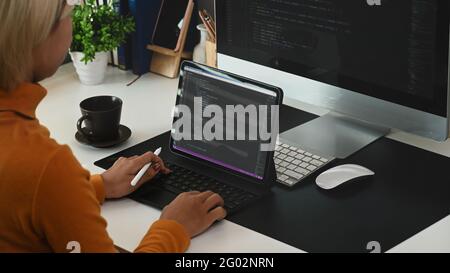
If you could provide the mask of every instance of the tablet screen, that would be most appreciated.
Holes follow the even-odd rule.
[[[184,69],[176,108],[184,107],[183,113],[177,113],[178,117],[190,119],[181,126],[181,122],[174,122],[172,137],[177,134],[171,145],[173,151],[216,165],[229,171],[250,177],[259,180],[263,181],[267,168],[268,158],[273,155],[273,151],[262,149],[262,144],[270,145],[272,137],[267,135],[264,137],[261,133],[262,125],[267,126],[265,132],[272,132],[272,119],[276,118],[278,123],[278,115],[271,112],[271,107],[279,104],[279,93],[275,91],[239,81],[228,75],[222,75],[216,70],[204,70],[188,67]],[[186,117],[185,109],[191,109],[190,117]],[[239,108],[246,109],[239,114]],[[264,111],[262,107],[266,106],[268,111]]]

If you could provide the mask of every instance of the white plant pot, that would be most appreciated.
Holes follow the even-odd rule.
[[[71,57],[75,68],[80,80],[82,84],[87,85],[97,85],[103,83],[105,76],[108,63],[108,52],[100,52],[96,53],[94,61],[90,62],[86,64],[82,60],[85,54],[81,52],[70,52]]]

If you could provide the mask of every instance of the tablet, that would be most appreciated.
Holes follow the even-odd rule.
[[[275,105],[277,110],[282,103],[283,93],[281,89],[209,67],[190,62],[183,62],[181,70],[180,82],[175,111],[170,148],[173,153],[195,160],[252,180],[258,183],[263,183],[273,161],[273,152],[278,134],[278,112],[272,110]],[[239,108],[250,110],[247,114],[239,115],[235,110]],[[272,134],[263,136],[261,132],[262,126],[266,126],[263,131]],[[185,113],[190,108],[190,117]],[[216,109],[214,113],[209,110]]]

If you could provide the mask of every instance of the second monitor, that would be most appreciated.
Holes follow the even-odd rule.
[[[368,5],[366,1],[320,1],[300,0],[296,1],[254,0],[244,1],[216,0],[218,28],[218,62],[220,68],[279,86],[285,91],[286,97],[311,104],[331,110],[332,114],[292,131],[289,137],[302,146],[311,147],[331,156],[345,157],[385,134],[392,128],[441,141],[446,140],[448,135],[449,2],[444,0],[381,1],[379,6]]]

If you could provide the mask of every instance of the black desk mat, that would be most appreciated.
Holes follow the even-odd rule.
[[[450,214],[450,158],[439,155],[388,139],[384,137],[361,151],[344,160],[336,160],[329,167],[344,164],[357,164],[367,167],[377,174],[369,180],[346,185],[333,191],[323,191],[315,185],[315,176],[310,177],[292,189],[279,185],[273,188],[273,193],[231,216],[228,220],[308,252],[369,252],[366,248],[368,242],[375,241],[380,242],[383,252],[388,250],[442,219]],[[96,163],[98,167],[109,168],[115,159],[121,156],[130,156],[143,153],[162,146],[167,152],[169,132],[159,136]],[[285,131],[315,118],[315,116],[283,105],[281,110],[280,125],[281,131]]]

